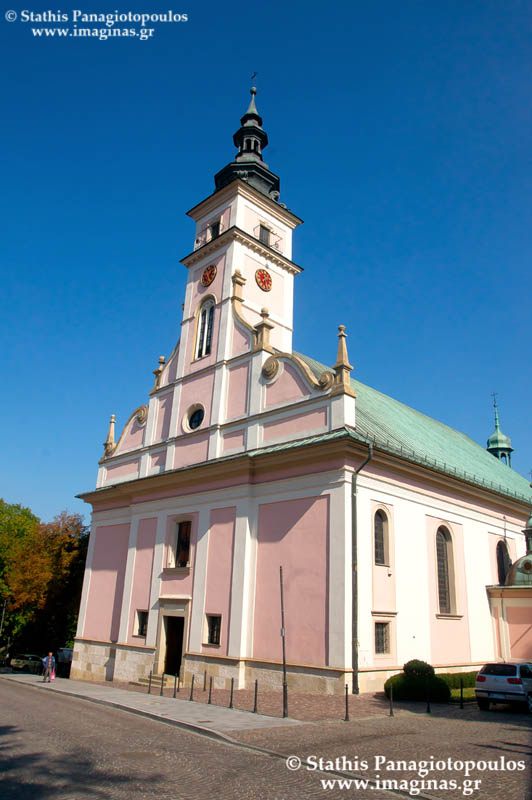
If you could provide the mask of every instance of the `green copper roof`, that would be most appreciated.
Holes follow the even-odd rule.
[[[356,432],[379,448],[402,457],[411,462],[422,464],[447,474],[505,495],[513,496],[526,502],[532,502],[529,482],[510,467],[497,459],[468,436],[455,430],[352,378],[351,383],[356,393]],[[317,377],[328,368],[317,361],[297,353]]]

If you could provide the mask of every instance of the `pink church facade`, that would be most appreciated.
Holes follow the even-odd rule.
[[[278,201],[278,180],[262,161],[262,149],[268,143],[253,98],[234,141],[240,149],[235,161],[216,176],[216,191],[188,212],[195,223],[194,248],[182,261],[188,273],[180,340],[168,359],[161,359],[147,403],[131,413],[116,443],[113,417],[95,489],[81,496],[92,505],[92,527],[74,654],[72,678],[138,680],[151,672],[178,674],[185,683],[207,671],[217,685],[251,686],[255,679],[275,688],[281,686],[280,566],[283,570],[288,685],[298,690],[340,692],[346,682],[365,692],[376,689],[407,660],[418,657],[444,669],[463,670],[499,656],[495,618],[486,587],[498,585],[496,547],[502,540],[512,562],[525,552],[522,530],[531,496],[526,480],[463,435],[351,379],[344,328],[330,348],[336,364],[328,368],[292,351],[294,287],[301,269],[292,259],[292,233],[302,221]],[[532,641],[520,642],[520,657],[532,659]]]

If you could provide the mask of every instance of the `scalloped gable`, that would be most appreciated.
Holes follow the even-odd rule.
[[[135,409],[130,416],[125,424],[113,454],[116,455],[139,449],[143,445],[145,426],[147,415],[147,406],[143,405]]]
[[[296,401],[311,395],[312,390],[304,378],[303,370],[298,370],[296,365],[285,360],[283,363],[283,369],[280,375],[273,382],[266,385],[265,405],[267,408],[291,401]]]

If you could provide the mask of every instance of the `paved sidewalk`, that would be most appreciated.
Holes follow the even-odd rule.
[[[216,734],[225,739],[225,732],[303,725],[300,721],[269,716],[190,701],[181,701],[168,697],[129,691],[111,686],[104,686],[90,682],[78,681],[59,678],[49,683],[43,683],[42,678],[36,675],[16,674],[1,674],[0,679],[32,686],[43,691],[48,691],[69,695],[92,702],[118,708],[182,727],[191,731]]]

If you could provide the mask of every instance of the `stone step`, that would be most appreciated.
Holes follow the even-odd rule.
[[[162,675],[153,674],[151,680],[152,686],[156,686],[160,688],[163,677]],[[173,686],[174,682],[174,676],[164,674],[164,688],[168,687]],[[143,677],[135,681],[129,681],[133,685],[137,685],[148,686],[149,682],[149,677]]]

